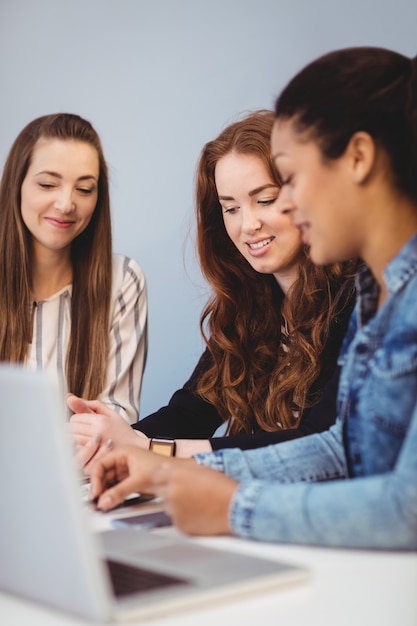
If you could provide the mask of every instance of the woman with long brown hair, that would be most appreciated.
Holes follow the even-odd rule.
[[[70,407],[79,414],[71,418],[71,430],[80,446],[100,435],[103,442],[111,439],[114,444],[133,443],[146,448],[154,444],[149,438],[172,438],[176,441],[157,442],[159,450],[164,445],[166,451],[182,456],[214,448],[233,447],[252,448],[326,429],[335,421],[334,385],[318,411],[317,405],[325,386],[335,371],[337,357],[353,304],[353,275],[356,263],[335,264],[322,269],[313,265],[296,229],[292,225],[280,196],[281,183],[270,157],[270,139],[274,118],[273,112],[263,110],[251,113],[229,126],[214,140],[206,144],[199,159],[196,186],[197,235],[199,258],[203,274],[212,288],[212,295],[201,316],[201,329],[207,348],[190,379],[183,388],[175,393],[168,406],[139,421],[133,433],[98,403],[84,404],[80,399],[70,398]],[[226,432],[221,437],[214,434],[221,424]]]
[[[112,242],[108,174],[99,136],[90,123],[77,115],[59,113],[36,118],[20,132],[11,149],[4,167],[0,189],[0,361],[23,363],[30,367],[47,369],[60,378],[68,391],[90,398],[98,398],[130,423],[138,419],[140,391],[147,344],[147,303],[145,279],[142,271],[135,261],[120,255],[112,255]]]

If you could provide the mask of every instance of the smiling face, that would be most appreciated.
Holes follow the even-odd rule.
[[[316,141],[298,133],[290,120],[279,120],[274,123],[271,139],[272,158],[283,180],[282,196],[292,207],[292,219],[301,232],[303,242],[309,245],[311,258],[315,264],[327,264],[345,260],[360,255],[363,240],[366,215],[358,194],[360,188],[355,182],[353,174],[351,154],[347,152],[337,159],[330,161],[325,160]]]
[[[283,289],[286,292],[298,275],[298,261],[302,246],[298,229],[292,225],[290,217],[286,214],[285,205],[281,200],[280,189],[271,176],[260,157],[252,154],[242,154],[233,152],[225,155],[218,161],[215,170],[215,181],[220,204],[222,208],[224,223],[228,235],[239,251],[255,270],[261,273],[273,274]]]
[[[35,256],[50,251],[69,254],[71,242],[88,226],[96,206],[98,194],[99,163],[97,151],[88,143],[77,140],[66,140],[41,138],[35,145],[29,167],[21,188],[21,211],[22,219],[32,236]]]

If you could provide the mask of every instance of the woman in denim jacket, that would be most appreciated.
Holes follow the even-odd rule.
[[[272,136],[272,155],[281,177],[294,222],[300,228],[304,242],[310,245],[312,261],[320,265],[358,256],[366,265],[357,278],[358,300],[340,356],[342,368],[338,396],[338,420],[330,431],[252,451],[224,450],[194,457],[200,467],[192,460],[174,459],[162,461],[155,455],[128,448],[114,451],[97,463],[92,472],[93,497],[100,494],[99,507],[111,508],[133,490],[147,490],[164,497],[165,507],[181,530],[195,534],[216,534],[229,533],[269,541],[340,546],[416,550],[417,542],[417,61],[394,52],[375,48],[350,48],[323,56],[305,68],[290,82],[276,102],[276,120]]]

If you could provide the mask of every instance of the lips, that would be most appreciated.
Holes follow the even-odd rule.
[[[75,222],[72,220],[63,220],[55,218],[50,217],[46,217],[45,219],[48,223],[57,228],[64,229],[68,228],[74,224]]]
[[[258,242],[247,242],[248,247],[252,250],[258,250],[263,248],[267,245],[273,241],[274,237],[269,237],[269,238],[257,241]]]

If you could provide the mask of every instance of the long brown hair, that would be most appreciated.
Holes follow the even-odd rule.
[[[72,242],[71,255],[73,271],[71,314],[71,333],[66,359],[66,373],[68,389],[74,393],[91,398],[97,397],[104,387],[108,356],[109,326],[109,315],[112,279],[112,244],[108,174],[99,136],[90,123],[77,115],[60,113],[44,116],[33,120],[20,132],[10,151],[4,167],[0,188],[0,361],[25,362],[31,337],[31,326],[29,309],[31,280],[30,255],[29,255],[31,236],[21,217],[21,187],[29,167],[35,145],[40,138],[56,138],[62,140],[79,140],[90,144],[97,152],[99,163],[98,198],[92,218],[86,229]]]
[[[200,321],[201,330],[211,356],[210,365],[198,382],[197,393],[214,405],[225,421],[232,417],[228,429],[229,433],[250,432],[257,427],[267,431],[297,427],[300,417],[294,409],[302,409],[317,401],[319,395],[309,393],[321,370],[323,350],[329,335],[332,318],[339,315],[343,288],[352,275],[351,263],[317,267],[310,261],[307,249],[303,247],[299,268],[299,276],[285,298],[273,276],[257,273],[238,251],[226,233],[215,183],[215,168],[219,159],[232,151],[243,154],[253,154],[261,159],[273,180],[280,186],[281,182],[273,165],[270,152],[270,136],[275,117],[272,111],[261,110],[250,114],[229,126],[214,140],[204,146],[198,165],[196,191],[197,233],[198,253],[203,274],[213,289],[213,294],[202,313]],[[288,352],[281,351],[281,328],[285,319],[292,330],[288,340]]]

